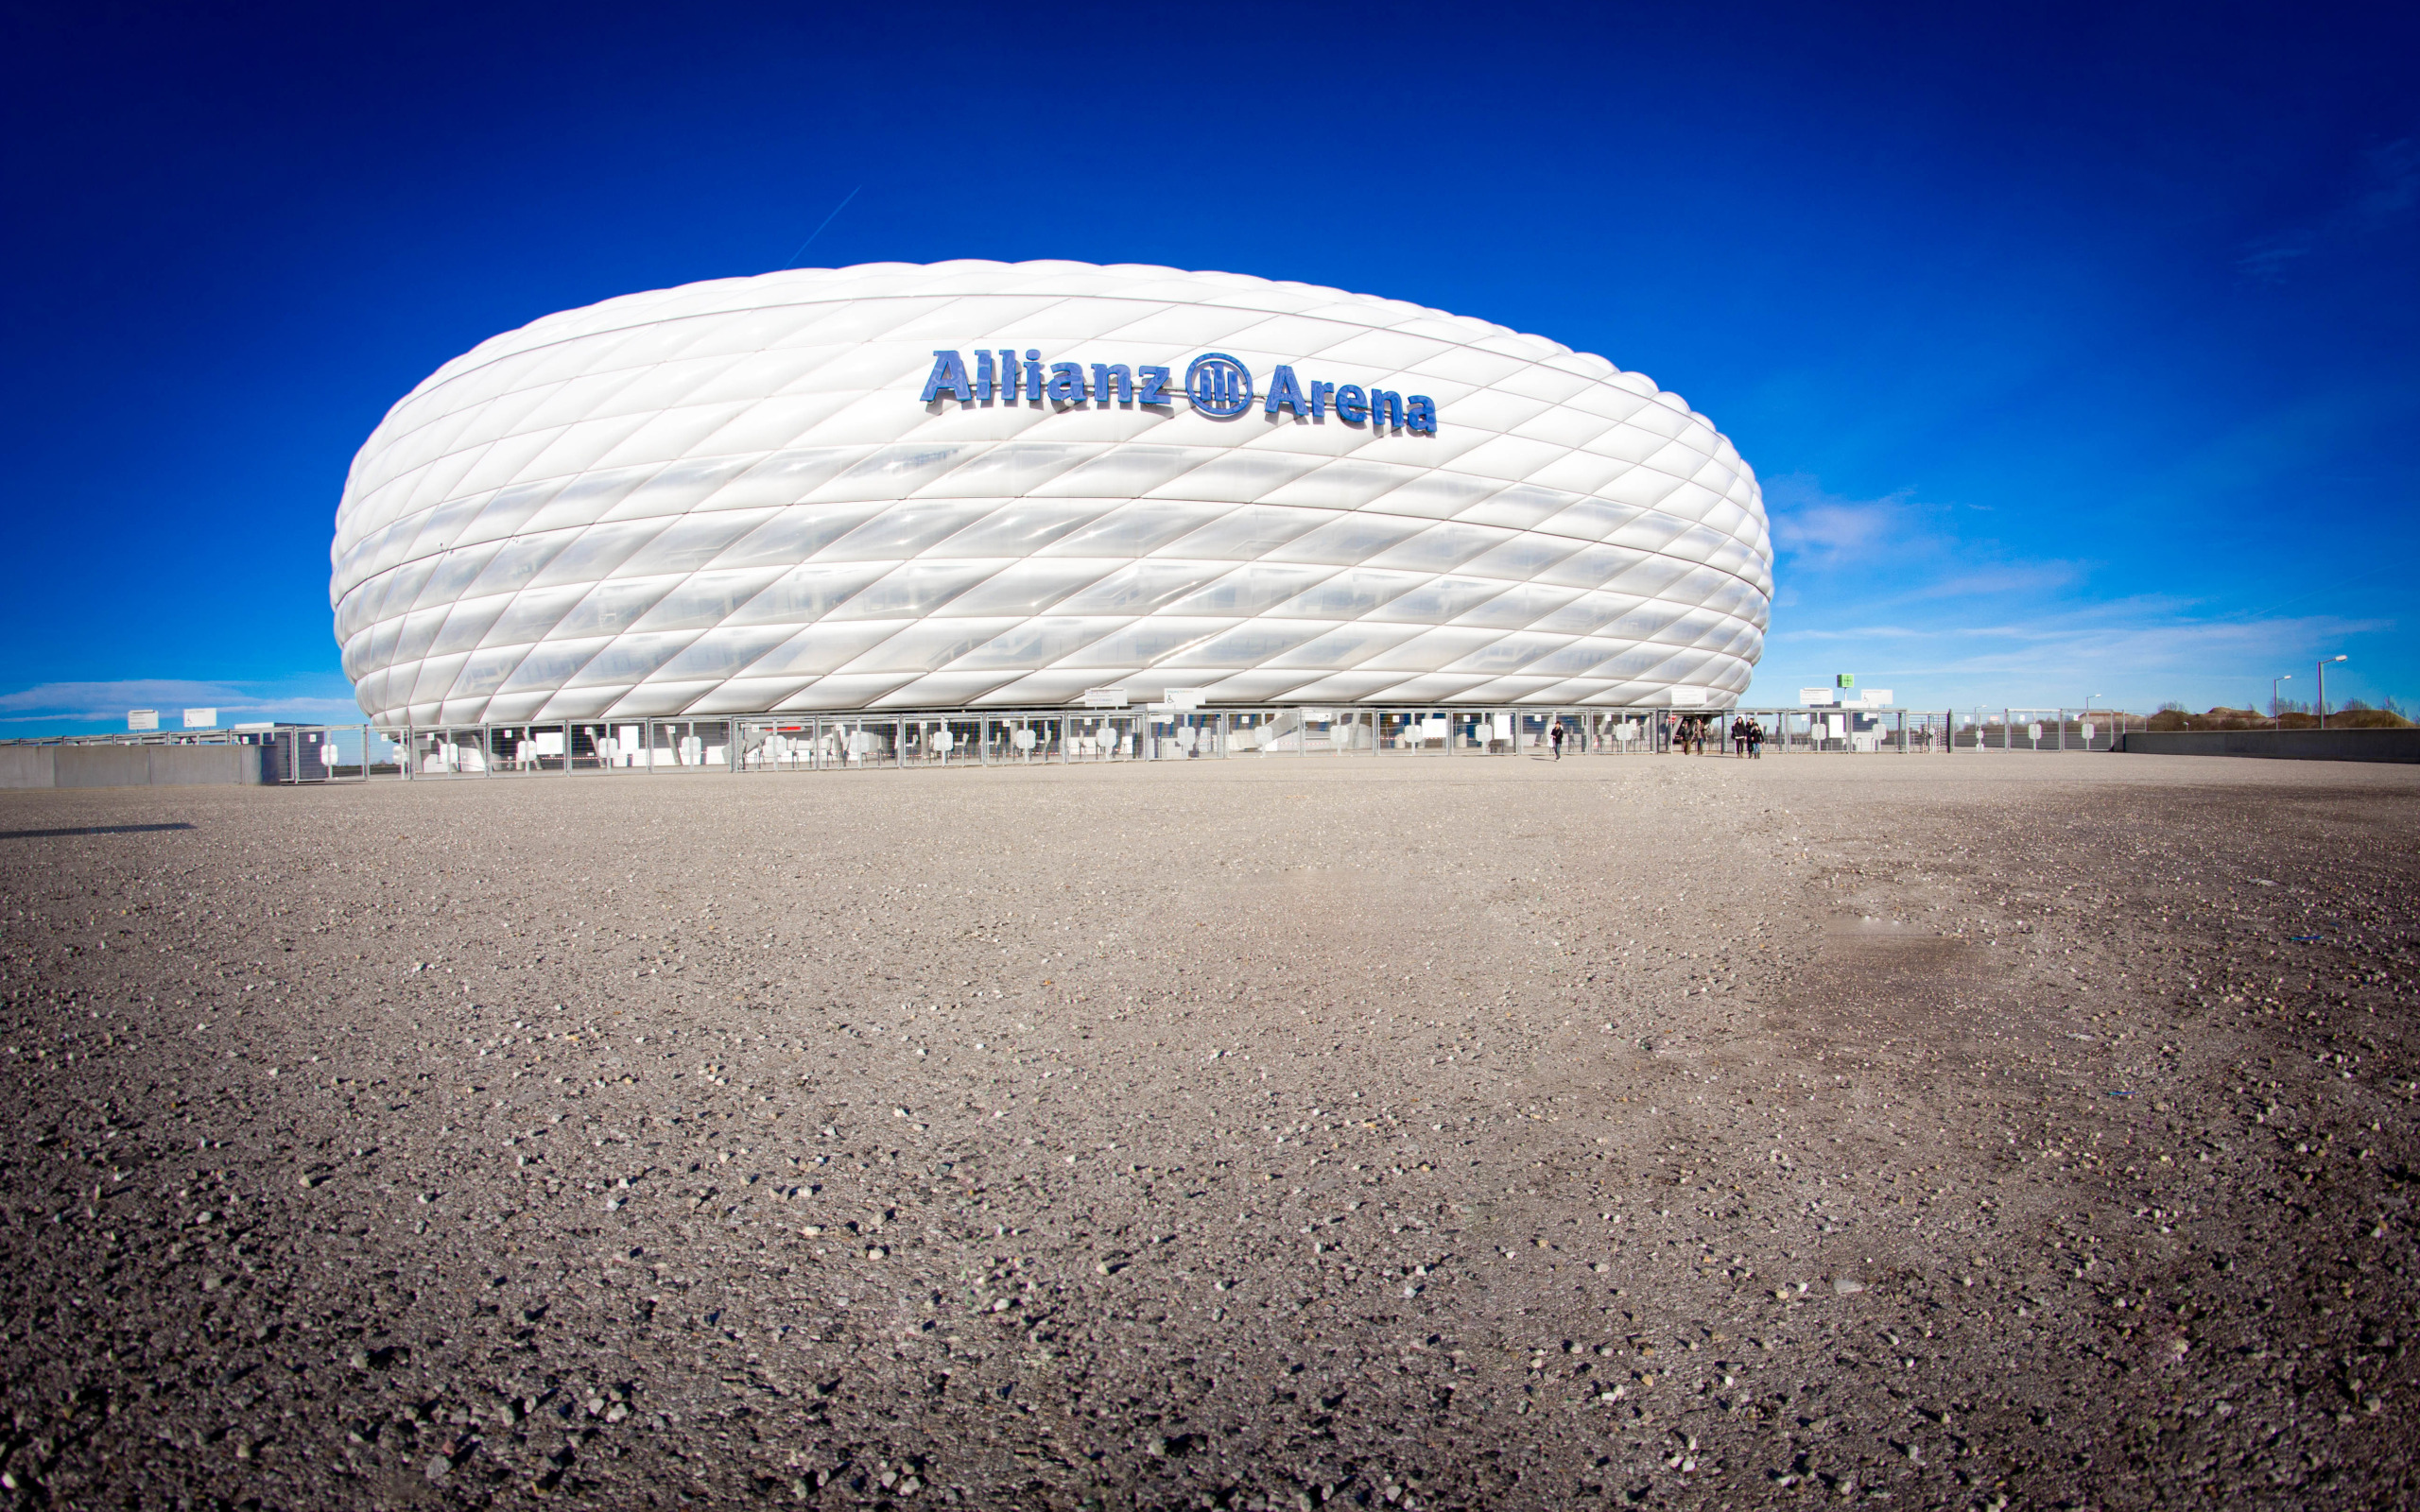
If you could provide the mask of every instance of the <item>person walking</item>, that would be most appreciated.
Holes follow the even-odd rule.
[[[1761,746],[1765,739],[1765,733],[1760,722],[1752,716],[1748,722],[1748,746],[1751,759],[1761,759]]]
[[[1554,760],[1559,762],[1563,749],[1564,739],[1564,730],[1558,718],[1550,725],[1549,737]]]

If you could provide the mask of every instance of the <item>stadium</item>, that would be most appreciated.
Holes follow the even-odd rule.
[[[626,740],[686,750],[746,715],[933,715],[992,739],[982,712],[1151,706],[1172,713],[1224,710],[1250,727],[1420,728],[1459,715],[1728,708],[1749,682],[1770,616],[1772,554],[1755,475],[1708,420],[1646,378],[1542,337],[1396,301],[1253,277],[1134,266],[968,261],[787,271],[628,296],[538,319],[450,361],[393,406],[354,458],[336,518],[330,595],[345,667],[366,716],[382,730],[481,729],[482,761],[501,747],[563,760]],[[824,718],[753,728],[822,732]]]

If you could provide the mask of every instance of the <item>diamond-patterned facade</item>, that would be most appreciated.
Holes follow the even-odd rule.
[[[1113,685],[1139,703],[1173,687],[1205,689],[1215,703],[1443,702],[1596,706],[1731,703],[1748,682],[1769,621],[1772,554],[1754,474],[1707,420],[1640,376],[1535,336],[1405,303],[1296,284],[1148,266],[966,262],[783,272],[638,294],[541,318],[451,361],[394,406],[355,457],[336,519],[331,595],[345,666],[365,713],[386,725],[770,711],[1052,705]],[[1041,362],[1169,368],[1173,403],[920,400],[938,351],[1040,352]],[[1188,363],[1213,350],[1240,360],[1265,394],[1278,364],[1312,380],[1433,399],[1434,435],[1253,405],[1226,421],[1195,410],[1180,389]]]

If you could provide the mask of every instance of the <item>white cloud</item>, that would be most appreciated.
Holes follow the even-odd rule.
[[[2188,606],[2164,598],[2146,597],[2094,606],[2046,607],[2039,615],[1971,621],[1867,622],[1782,631],[1770,638],[1749,701],[1791,703],[1798,686],[1817,684],[1838,671],[1855,672],[1861,682],[1892,688],[1900,704],[1917,707],[2078,706],[2089,693],[2101,704],[2148,710],[2171,697],[2193,705],[2265,703],[2273,676],[2296,671],[2306,682],[2312,659],[2394,628],[2394,621],[2322,615],[2233,620],[2190,615]],[[2331,671],[2331,696],[2340,685]]]
[[[349,696],[328,696],[325,679],[313,679],[298,687],[206,680],[156,679],[106,681],[65,681],[42,683],[0,694],[0,727],[31,733],[29,727],[108,724],[121,729],[130,710],[148,708],[162,712],[164,725],[174,725],[183,708],[216,708],[221,724],[272,720],[304,723],[360,723],[363,717],[357,704]]]
[[[1813,476],[1794,472],[1767,481],[1764,492],[1776,548],[1793,566],[1816,572],[1870,564],[1878,558],[1926,553],[1934,543],[1909,490],[1876,499],[1858,500],[1827,494]]]

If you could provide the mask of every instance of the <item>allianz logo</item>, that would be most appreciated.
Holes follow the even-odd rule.
[[[1174,407],[1180,390],[1172,388],[1173,369],[1166,366],[1062,362],[1044,363],[1040,350],[977,350],[971,367],[959,350],[938,350],[919,401],[930,406],[951,399],[965,406],[1028,402],[1059,405]],[[1257,402],[1269,418],[1288,412],[1297,421],[1322,423],[1331,412],[1342,424],[1422,435],[1438,434],[1437,405],[1429,396],[1320,381],[1303,382],[1288,364],[1273,368],[1266,393],[1255,392],[1253,375],[1240,360],[1221,352],[1204,352],[1187,366],[1181,393],[1197,412],[1221,421],[1240,417]]]

